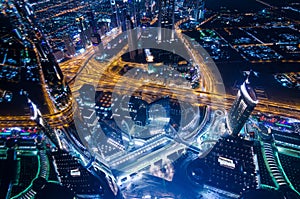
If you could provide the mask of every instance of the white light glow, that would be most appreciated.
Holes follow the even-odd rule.
[[[258,103],[258,100],[253,100],[250,96],[246,88],[246,84],[244,82],[241,86],[241,90],[247,100],[249,100],[251,103],[256,104]]]

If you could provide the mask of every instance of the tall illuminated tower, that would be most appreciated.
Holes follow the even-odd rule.
[[[70,35],[67,33],[65,33],[63,37],[64,42],[67,50],[67,53],[72,56],[75,55],[76,51],[75,47],[71,38],[70,39]]]
[[[131,22],[130,16],[127,16],[127,19],[125,21],[126,25],[126,29],[128,36],[128,41],[130,57],[131,60],[134,61],[136,54],[137,42],[137,38],[136,31],[133,30],[134,26],[132,20]]]
[[[158,33],[158,39],[157,39],[159,43],[161,42],[170,41],[174,40],[174,32],[173,30],[170,36],[170,33],[172,31],[165,31],[160,29],[160,28],[167,29],[174,29],[174,24],[175,20],[174,18],[175,4],[175,0],[158,0],[158,28],[159,26]]]
[[[58,119],[55,115],[60,112],[64,112],[65,116],[71,116],[71,93],[69,88],[65,83],[63,75],[56,61],[48,42],[36,24],[34,15],[30,5],[21,1],[7,1],[1,4],[2,11],[0,14],[0,43],[1,53],[0,80],[0,89],[12,95],[8,103],[0,104],[0,117],[6,114],[15,117],[7,117],[4,121],[0,120],[0,126],[4,125],[27,126],[34,125],[29,121],[25,124],[28,112],[26,108],[27,100],[25,94],[31,98],[31,100],[37,104],[42,114],[49,116],[49,121],[52,125],[52,119]],[[66,122],[63,118],[61,122]]]
[[[0,123],[1,147],[11,149],[12,153],[8,150],[2,157],[7,157],[8,163],[12,162],[8,172],[1,176],[5,176],[5,190],[0,189],[0,197],[8,198],[19,193],[18,198],[33,198],[38,192],[36,184],[41,185],[41,183],[35,183],[37,179],[42,179],[43,183],[49,182],[48,178],[51,162],[57,166],[57,178],[65,188],[75,186],[79,188],[73,193],[89,198],[94,198],[85,187],[94,186],[93,196],[103,194],[111,198],[117,198],[119,191],[109,167],[103,160],[90,153],[78,137],[74,122],[74,109],[71,93],[46,38],[36,22],[36,18],[30,4],[25,0],[8,0],[0,2],[0,81]],[[19,151],[29,149],[37,153],[31,153],[32,162],[24,161],[20,164],[33,165],[39,167],[23,172],[28,173],[37,172],[34,178],[26,177],[26,181],[32,183],[26,187],[22,187],[22,175],[18,185],[10,174],[16,173],[17,166],[16,161],[25,157]],[[64,171],[69,170],[68,163],[72,164],[76,165],[75,171],[70,171],[72,178],[61,178]],[[20,192],[14,191],[13,186],[17,186]],[[86,174],[86,178],[82,178],[80,171]],[[49,161],[53,156],[59,161]],[[86,179],[86,184],[78,183]],[[61,160],[68,164],[60,165]],[[15,153],[19,158],[13,158]],[[41,160],[38,164],[37,157]]]
[[[204,14],[205,10],[204,8],[205,4],[205,0],[185,0],[183,5],[184,7],[193,8],[190,11],[190,15],[193,16],[194,20],[198,21],[204,19]]]
[[[253,89],[250,85],[248,78],[247,78],[243,84],[240,87],[235,100],[228,114],[227,120],[227,124],[228,128],[232,134],[233,136],[237,136],[252,112],[258,102],[256,95]]]
[[[204,11],[205,11],[204,7],[205,5],[205,1],[203,0],[198,0],[200,1],[196,1],[195,10],[194,14],[195,16],[194,15],[195,20],[200,20],[204,19]]]
[[[89,41],[88,39],[88,35],[89,31],[87,27],[87,24],[86,24],[84,16],[81,16],[76,18],[76,23],[78,27],[78,31],[80,32],[80,38],[82,43],[82,47],[85,48]]]

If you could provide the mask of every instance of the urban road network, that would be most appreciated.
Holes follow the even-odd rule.
[[[127,15],[121,12],[114,1],[107,2],[112,11],[116,13],[114,27],[119,27],[123,23],[120,28],[100,27],[111,31],[103,35],[99,45],[99,33],[95,34],[96,26],[92,10],[72,21],[77,27],[76,36],[66,33],[51,41],[64,41],[70,59],[59,65],[72,91],[72,96],[68,86],[64,81],[47,41],[34,25],[35,18],[28,2],[9,2],[1,4],[3,19],[12,20],[15,30],[8,26],[1,29],[3,36],[1,46],[7,51],[2,54],[4,68],[8,65],[14,76],[14,68],[8,64],[18,58],[11,53],[21,43],[26,54],[20,53],[21,59],[28,70],[33,66],[41,84],[38,91],[29,94],[22,90],[18,91],[28,105],[25,111],[16,116],[6,115],[0,116],[1,152],[0,166],[5,165],[5,169],[1,170],[0,177],[6,177],[0,184],[6,188],[0,191],[0,198],[9,198],[13,192],[13,198],[33,198],[52,181],[70,189],[79,198],[120,197],[133,198],[125,194],[136,192],[135,177],[140,178],[144,172],[165,180],[164,184],[182,186],[176,180],[176,174],[182,184],[187,183],[187,191],[198,191],[204,186],[212,186],[220,196],[239,197],[247,191],[260,187],[280,192],[289,198],[299,195],[297,180],[292,172],[299,174],[299,166],[293,165],[293,170],[283,167],[292,165],[287,161],[298,160],[299,138],[286,135],[299,132],[298,125],[290,126],[284,123],[291,118],[300,119],[300,109],[298,105],[273,101],[262,98],[256,107],[257,98],[247,78],[235,96],[224,93],[224,86],[217,68],[209,58],[199,52],[199,44],[184,36],[182,24],[193,24],[193,19],[176,16],[181,19],[175,23],[174,13],[175,1],[159,1],[158,13],[153,12],[151,25],[158,23],[158,27],[175,28],[170,38],[161,38],[169,31],[147,32],[149,27],[142,26],[142,20],[147,21],[146,12],[142,14],[141,29],[137,29],[137,42],[131,32],[127,35],[123,34],[124,29],[131,29],[134,25]],[[197,75],[198,87],[194,89],[194,82],[184,78],[190,74],[180,73],[169,65],[158,62],[153,63],[149,57],[148,63],[138,63],[142,56],[156,52],[146,45],[146,40],[160,43],[160,47],[173,42],[183,43],[181,50],[187,54],[185,59]],[[45,24],[70,12],[76,13],[88,7],[88,3],[71,1],[72,6],[49,15],[54,7],[64,7],[65,3],[60,3],[36,10],[38,14],[46,16],[38,22]],[[84,103],[78,99],[88,97],[82,86],[88,84],[94,86],[100,100],[105,101],[97,111],[94,102]],[[152,194],[146,182],[140,180],[142,191],[137,191],[137,198],[159,197],[156,192]],[[259,43],[229,46],[234,49],[253,47],[266,47],[272,44],[263,42],[247,33]],[[200,9],[195,9],[195,16],[204,19],[204,2],[199,3]],[[141,109],[146,110],[146,116],[136,114],[139,120],[133,124],[127,121],[134,120],[132,114]],[[122,11],[127,11],[136,17],[136,10],[129,9],[130,5],[123,1]],[[117,105],[119,96],[135,101]],[[213,21],[218,15],[214,15],[201,22],[201,26]],[[107,111],[100,120],[96,115],[101,108]],[[54,34],[63,29],[53,27],[47,34]],[[79,41],[76,52],[72,39],[77,37]],[[84,115],[78,122],[75,109]],[[136,51],[134,60],[132,46],[144,48]],[[24,160],[29,149],[31,161]],[[274,117],[268,121],[262,120],[269,114]],[[28,181],[27,185],[15,181],[18,177],[20,181]],[[117,127],[118,118],[122,120],[122,126]],[[255,106],[254,117],[248,118]],[[30,100],[38,95],[43,99]],[[8,62],[6,58],[8,54],[13,58]],[[225,28],[224,31],[231,35],[231,30]],[[204,187],[199,197],[208,190]],[[144,118],[146,126],[139,125]],[[149,184],[158,184],[155,178]],[[153,72],[157,66],[161,73]],[[256,119],[261,122],[258,126],[254,123]],[[279,125],[270,127],[267,122]],[[34,82],[35,78],[30,77],[26,79]],[[216,39],[212,33],[208,39]],[[162,105],[168,114],[158,107]],[[119,116],[127,113],[126,119]],[[28,54],[27,43],[31,48]],[[4,82],[10,80],[3,76]],[[263,62],[254,60],[249,63]],[[194,29],[204,34],[201,29]],[[85,19],[91,23],[85,24]],[[246,28],[241,26],[239,30]]]
[[[121,55],[128,51],[128,47],[126,44],[117,55],[106,61],[101,63],[93,58],[95,55],[95,49],[92,47],[88,48],[86,52],[80,56],[79,61],[76,57],[66,62],[61,63],[60,66],[67,79],[70,83],[71,90],[74,92],[78,91],[81,85],[85,83],[91,83],[99,89],[107,91],[113,91],[115,84],[121,79],[122,81],[129,80],[123,77],[117,72],[126,64],[132,66],[140,67],[142,64],[124,62],[121,58]],[[190,99],[186,96],[196,96],[198,102],[202,105],[213,105],[212,107],[216,109],[221,108],[229,109],[232,105],[235,96],[226,94],[225,98],[218,93],[215,92],[214,84],[215,80],[213,75],[207,67],[202,58],[197,52],[191,50],[190,54],[197,65],[200,66],[206,83],[206,91],[200,88],[190,90],[192,89],[181,87],[172,87],[172,90],[169,90],[163,85],[149,84],[146,87],[154,93],[160,93],[161,95],[176,95],[177,98],[186,101],[190,100],[194,102],[194,98]],[[300,119],[300,107],[293,104],[284,104],[266,99],[259,99],[259,102],[255,109],[255,112],[260,112],[268,114],[280,115]],[[118,35],[115,34],[121,34],[120,30],[115,33],[104,38],[104,49],[106,45]],[[131,82],[136,87],[145,86],[145,83],[141,79],[140,81],[135,79],[134,81],[126,81],[127,83]],[[185,22],[185,20],[176,23],[176,33],[179,38],[183,39],[182,34],[183,34],[178,27],[181,23]],[[189,42],[182,40],[187,50],[192,49]],[[74,78],[80,74],[80,83],[78,82],[74,86]],[[114,66],[118,66],[118,70],[111,70]],[[91,82],[92,79],[96,82]]]
[[[142,99],[150,104],[154,100],[154,96],[170,96],[170,98],[189,103],[196,107],[207,105],[213,110],[224,109],[230,109],[236,96],[228,95],[224,98],[224,93],[218,93],[215,86],[218,81],[209,67],[198,52],[192,48],[190,42],[183,37],[179,25],[188,19],[178,21],[175,26],[175,30],[177,37],[181,40],[193,61],[195,65],[200,66],[200,70],[204,79],[199,80],[205,82],[200,88],[191,89],[190,85],[173,85],[163,84],[158,82],[154,79],[150,80],[146,80],[142,77],[138,79],[132,75],[123,75],[119,73],[126,65],[141,70],[148,68],[148,63],[141,63],[125,61],[120,57],[128,51],[128,45],[126,44],[119,48],[118,53],[111,58],[100,61],[94,58],[100,55],[96,53],[98,49],[90,47],[80,58],[79,62],[71,60],[60,65],[62,70],[68,79],[72,90],[75,96],[83,84],[91,84],[95,86],[96,90],[107,92],[116,93],[121,96],[131,94],[137,88],[142,90]],[[201,156],[208,154],[211,149],[210,143],[215,143],[219,135],[222,121],[214,112],[209,131],[212,137],[203,143],[194,147],[195,141],[200,136],[197,134],[190,133],[191,139],[183,136],[179,139],[170,139],[166,137],[150,142],[138,150],[127,153],[116,154],[112,157],[107,157],[107,160],[112,169],[123,171],[122,176],[118,176],[119,181],[125,176],[131,175],[148,167],[152,168],[155,163],[159,161],[167,162],[170,155],[188,148],[195,150],[199,153],[199,148],[202,148],[201,152]],[[286,104],[284,105],[277,102],[273,102],[269,100],[259,99],[260,101],[255,110],[257,112],[267,113],[284,116],[298,118],[294,112],[300,112],[300,108],[296,106]],[[104,50],[108,43],[113,41],[118,35],[122,35],[120,31],[115,31],[115,33],[104,38]],[[152,148],[158,146],[162,147],[150,153]],[[70,71],[70,63],[72,63],[72,68]],[[204,119],[202,123],[208,122]],[[186,140],[194,140],[190,142]],[[198,132],[199,129],[193,132]],[[127,38],[122,39],[127,40]]]

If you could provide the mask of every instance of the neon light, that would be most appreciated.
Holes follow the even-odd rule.
[[[37,156],[38,162],[38,169],[35,177],[31,182],[29,186],[24,190],[18,194],[12,197],[11,198],[11,199],[15,199],[19,198],[23,195],[24,195],[32,188],[33,182],[33,181],[39,177],[40,171],[41,162],[40,161],[40,156]]]
[[[291,126],[284,124],[283,124],[276,122],[275,124],[279,126],[290,128],[293,128]]]
[[[9,132],[0,132],[0,135],[11,135],[11,133]]]

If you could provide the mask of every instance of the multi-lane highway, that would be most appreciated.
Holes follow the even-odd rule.
[[[69,101],[61,110],[57,110],[53,105],[54,104],[49,96],[46,90],[46,85],[43,84],[42,89],[44,97],[48,105],[50,110],[48,114],[43,114],[44,119],[47,121],[50,126],[54,128],[63,126],[67,125],[73,121],[73,113],[74,109],[73,108],[72,97]],[[91,57],[95,55],[95,50],[91,45],[85,52],[67,61],[60,64],[61,69],[65,75],[66,81],[69,81],[76,77],[79,72],[85,67],[88,61]],[[17,126],[22,127],[27,127],[36,126],[36,122],[35,122],[30,119],[31,115],[26,115],[22,116],[0,116],[0,128],[4,128]],[[106,37],[102,39],[103,45],[107,45],[110,41],[117,37],[121,33],[121,29],[113,29],[110,34]],[[44,80],[41,82],[45,82],[44,77],[41,69],[40,72],[40,77]],[[36,48],[34,50],[38,58],[38,53]],[[41,65],[40,60],[38,60],[38,64]],[[89,82],[88,78],[86,82]]]
[[[148,91],[153,94],[166,95],[173,96],[180,100],[195,103],[201,105],[210,104],[214,109],[223,108],[228,110],[231,106],[236,96],[226,94],[218,93],[215,87],[215,82],[220,81],[215,79],[213,71],[207,67],[201,56],[196,54],[196,51],[191,50],[191,56],[196,59],[195,64],[201,67],[205,83],[205,92],[202,88],[196,89],[192,89],[182,86],[171,86],[159,84],[157,81],[151,82],[134,78],[127,75],[123,76],[119,74],[119,72],[125,64],[132,67],[145,68],[144,64],[138,64],[134,62],[125,62],[119,57],[126,52],[127,52],[128,46],[126,45],[121,48],[119,53],[115,54],[112,58],[100,63],[94,59],[90,59],[93,55],[93,50],[91,49],[81,56],[78,62],[75,58],[66,63],[61,64],[61,67],[65,75],[70,79],[78,75],[78,71],[80,71],[80,77],[76,79],[76,83],[71,86],[72,91],[75,92],[85,83],[93,84],[97,89],[112,92],[118,92],[121,94],[126,94],[138,88],[144,88],[143,96],[146,96]],[[271,114],[280,115],[288,117],[300,119],[300,107],[292,104],[285,104],[265,99],[259,99],[259,103],[254,111]],[[188,49],[191,49],[191,44],[184,37],[180,36],[182,33],[176,29],[176,33],[179,35],[178,38],[182,38],[184,43]],[[111,36],[107,41],[114,39]],[[145,99],[152,100],[151,96]],[[69,67],[69,62],[72,65]],[[180,24],[176,24],[177,27]]]
[[[78,91],[83,84],[92,84],[98,90],[115,93],[122,95],[131,95],[141,88],[142,92],[142,98],[149,103],[154,100],[153,96],[169,96],[172,98],[176,98],[180,101],[187,102],[194,106],[198,106],[209,105],[213,110],[224,109],[230,109],[236,96],[219,93],[215,83],[219,81],[219,77],[214,76],[215,73],[205,63],[202,57],[198,54],[196,50],[192,50],[192,46],[190,42],[185,39],[178,27],[178,22],[176,29],[177,36],[185,44],[186,48],[193,60],[194,64],[200,67],[201,74],[204,79],[204,83],[203,87],[196,89],[192,89],[187,86],[164,84],[157,79],[149,78],[142,70],[147,68],[147,64],[140,64],[133,62],[125,62],[120,57],[128,51],[128,44],[117,46],[118,52],[113,54],[111,58],[100,61],[96,61],[93,48],[88,49],[84,54],[80,56],[78,62],[75,58],[60,65],[62,69],[69,80],[74,79],[71,85],[71,89],[76,97]],[[149,166],[150,164],[144,162],[149,162],[153,163],[162,159],[166,154],[166,149],[170,155],[178,150],[178,147],[185,148],[185,145],[173,141],[162,148],[163,152],[159,150],[149,153],[149,151],[133,151],[124,156],[111,159],[111,166],[116,169],[121,169],[124,162],[127,170],[126,175],[130,175],[132,173]],[[255,111],[259,112],[285,116],[300,119],[300,107],[295,105],[283,104],[265,99],[260,99],[260,103],[256,107]],[[125,64],[138,70],[134,70],[136,73],[121,75],[120,71],[124,68]],[[139,72],[146,76],[143,78],[137,78]],[[148,147],[155,143],[149,143],[143,147]],[[214,130],[217,131],[221,125],[217,124],[218,128]],[[108,42],[114,38],[108,38],[107,41]],[[136,161],[141,155],[143,158]]]
[[[92,58],[84,67],[82,73],[76,83],[71,87],[74,92],[76,91],[85,83],[93,84],[97,89],[112,92],[117,92],[120,94],[128,94],[139,88],[143,88],[143,95],[146,96],[147,91],[150,94],[163,96],[164,95],[172,96],[180,100],[198,104],[199,105],[211,105],[214,109],[223,108],[228,110],[231,106],[236,96],[229,95],[223,96],[217,93],[213,93],[200,90],[202,89],[193,89],[177,86],[168,87],[168,85],[163,85],[156,82],[146,82],[146,80],[139,80],[132,77],[120,75],[118,72],[122,66],[122,62],[120,58],[115,58],[111,61],[101,63]],[[283,104],[265,99],[261,99],[255,110],[258,112],[267,113],[295,118],[299,118],[300,108],[294,105]],[[115,57],[122,55],[126,50],[126,46],[124,49]],[[136,63],[132,63],[131,67],[137,64]],[[154,99],[150,97],[148,99]]]

